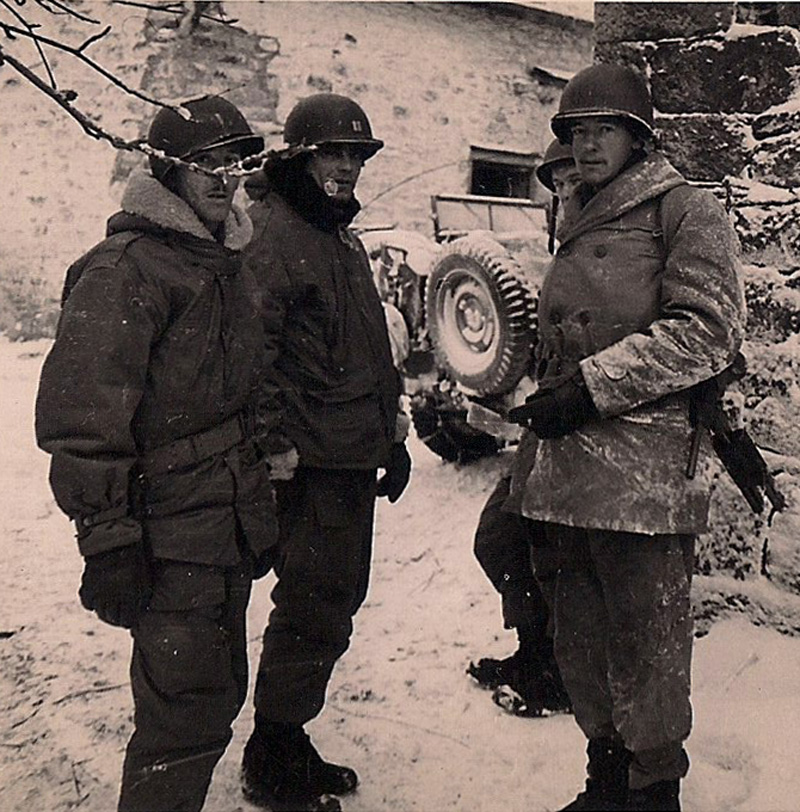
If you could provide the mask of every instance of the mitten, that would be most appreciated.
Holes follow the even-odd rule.
[[[85,560],[85,565],[79,595],[82,604],[86,609],[95,611],[100,619],[111,625],[131,628],[146,608],[152,593],[152,575],[148,561],[140,544],[135,544],[113,549],[89,556]]]

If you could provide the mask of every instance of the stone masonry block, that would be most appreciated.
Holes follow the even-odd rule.
[[[750,149],[747,143],[747,127],[743,122],[729,116],[713,115],[692,116],[661,116],[656,119],[656,127],[663,150],[672,163],[684,174],[693,180],[718,181],[728,176],[740,176],[750,161]]]
[[[664,43],[658,47],[651,57],[651,86],[656,107],[663,113],[723,112],[728,113],[760,113],[791,98],[794,89],[793,72],[800,64],[800,51],[794,36],[787,30],[772,30],[765,33],[727,41],[703,41],[687,46],[685,42]]]
[[[615,42],[599,43],[595,45],[594,57],[595,63],[606,63],[626,65],[646,75],[649,67],[648,54],[655,47],[649,43]]]
[[[734,12],[734,3],[720,3],[620,2],[596,2],[595,7],[595,34],[597,43],[643,40],[656,40],[668,38],[685,38],[728,30],[733,20]]]
[[[800,143],[795,132],[769,141],[761,142],[753,153],[752,162],[753,179],[766,183],[789,188],[800,186]]]
[[[800,132],[800,111],[785,111],[777,113],[766,113],[756,118],[753,123],[753,136],[759,140],[767,138],[771,138],[789,133],[796,133]]]
[[[800,4],[796,2],[783,2],[776,4],[777,20],[777,24],[791,27],[800,28]]]
[[[734,223],[744,253],[760,263],[782,270],[800,267],[800,204],[761,206],[756,205],[744,206],[736,206],[733,211]],[[761,310],[760,305],[754,300],[753,306]]]

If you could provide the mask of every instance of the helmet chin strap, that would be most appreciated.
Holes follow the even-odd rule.
[[[326,178],[323,185],[323,190],[325,194],[329,197],[333,197],[338,193],[339,187],[335,179],[333,178]]]

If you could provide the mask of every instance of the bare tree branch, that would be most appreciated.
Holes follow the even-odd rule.
[[[50,86],[35,73],[14,57],[6,53],[0,47],[0,64],[7,64],[13,68],[38,89],[54,101],[74,119],[78,122],[87,134],[99,140],[106,140],[118,149],[132,151],[141,149],[141,141],[128,141],[112,134],[108,133],[84,114],[69,103],[76,98],[77,94],[70,90],[60,91],[56,88]]]
[[[186,10],[182,2],[161,4],[159,3],[150,3],[143,0],[110,0],[115,5],[120,5],[147,9],[182,16],[186,14]],[[229,18],[201,13],[196,18],[210,20],[219,24],[228,26],[236,24],[239,20],[236,18]]]
[[[59,41],[36,33],[30,33],[22,29],[17,28],[6,23],[0,22],[0,26],[6,31],[33,39],[37,42],[71,54],[94,70],[116,86],[133,96],[151,104],[162,107],[175,107],[163,103],[127,85],[111,72],[82,52],[86,45],[97,40],[97,36],[90,37],[80,46],[76,48]],[[0,0],[4,4],[6,0]]]
[[[89,37],[76,49],[80,52],[82,52],[92,44],[102,38],[106,36],[112,29],[111,25],[107,25],[104,29],[96,34]]]
[[[176,166],[185,166],[194,171],[214,175],[222,174],[240,177],[252,175],[260,171],[263,161],[268,160],[279,154],[279,150],[265,150],[233,165],[212,170],[198,165],[193,162],[167,155],[162,151],[152,147],[143,139],[127,140],[108,132],[71,104],[76,97],[75,91],[54,89],[26,66],[10,55],[4,52],[0,46],[0,66],[7,64],[16,70],[28,81],[50,98],[81,126],[85,133],[98,140],[105,140],[118,150],[137,152],[171,163]],[[282,129],[276,128],[266,134],[271,135],[278,134]]]
[[[43,64],[48,75],[52,88],[56,88],[57,84],[48,60],[40,43],[37,35],[34,30],[35,26],[29,23],[17,10],[10,6],[6,0],[0,0],[0,6],[5,7],[11,14],[16,19],[27,29],[27,35],[34,39],[34,43]],[[8,27],[4,24],[2,24],[4,29]]]
[[[54,15],[59,14],[67,15],[75,18],[83,22],[94,24],[100,24],[100,21],[87,16],[56,0],[33,0],[37,5]],[[16,0],[19,6],[24,5],[25,0]],[[49,6],[54,6],[62,11],[56,11]]]

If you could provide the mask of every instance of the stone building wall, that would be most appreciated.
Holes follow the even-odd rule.
[[[439,192],[467,193],[470,145],[497,146],[515,151],[542,153],[550,137],[547,122],[557,106],[562,86],[570,75],[592,61],[592,23],[512,3],[301,2],[231,2],[223,5],[233,26],[204,21],[188,35],[178,30],[179,18],[175,13],[115,4],[109,0],[74,0],[74,6],[112,26],[112,33],[91,48],[91,56],[131,85],[159,99],[172,101],[218,91],[242,107],[255,128],[268,137],[269,146],[281,146],[275,132],[299,97],[325,90],[351,95],[365,107],[386,148],[365,166],[358,194],[365,206],[360,223],[393,224],[431,234],[430,195]],[[34,281],[52,312],[67,265],[104,235],[105,220],[118,203],[127,174],[143,161],[139,154],[117,153],[109,144],[88,138],[57,106],[8,71],[3,71],[0,98],[0,157],[6,193],[3,242],[0,246],[0,299],[4,293],[3,278]],[[60,83],[78,91],[77,105],[110,131],[126,138],[141,137],[155,108],[121,92],[65,55],[54,59]],[[40,13],[49,33],[78,43],[87,33],[69,17]]]
[[[724,473],[716,472],[712,510],[713,532],[701,540],[698,563],[708,578],[699,579],[700,617],[728,609],[746,611],[754,620],[797,632],[800,628],[800,364],[798,337],[800,330],[800,139],[800,92],[800,3],[598,3],[595,7],[596,61],[627,63],[647,76],[655,105],[660,143],[669,158],[689,179],[710,184],[727,204],[743,248],[744,278],[749,314],[745,349],[750,369],[741,386],[745,422],[767,459],[789,501],[789,509],[768,524],[763,516],[753,516]]]

